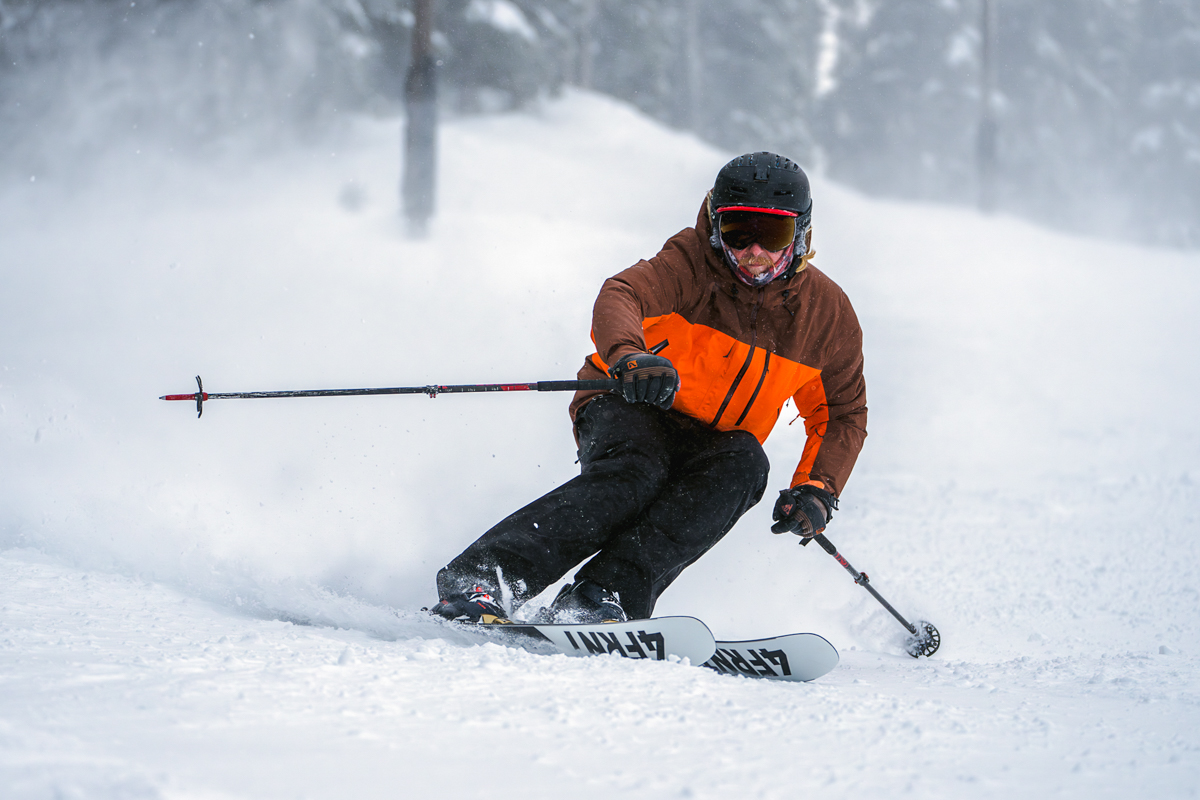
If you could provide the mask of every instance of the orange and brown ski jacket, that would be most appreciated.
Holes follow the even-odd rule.
[[[660,252],[605,281],[594,306],[591,336],[597,347],[578,374],[580,379],[605,378],[608,366],[625,355],[654,349],[673,363],[682,383],[671,408],[722,430],[746,430],[764,443],[788,399],[792,399],[804,420],[808,439],[791,484],[817,483],[838,496],[865,440],[867,414],[860,325],[847,297],[831,279],[810,265],[788,280],[776,280],[763,287],[750,287],[738,281],[709,242],[711,228],[705,204],[694,228],[685,229],[668,240]],[[571,404],[571,418],[599,392],[578,392]]]

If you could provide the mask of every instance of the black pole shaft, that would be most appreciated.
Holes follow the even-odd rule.
[[[245,399],[364,396],[414,394],[426,394],[432,398],[440,394],[477,393],[517,391],[611,391],[617,388],[619,382],[614,379],[543,381],[523,383],[448,385],[436,385],[374,388],[216,393],[204,392],[201,377],[197,376],[198,391],[194,393],[161,396],[161,400],[176,401],[195,401],[199,417],[202,413],[204,401],[216,399]]]
[[[529,383],[501,384],[437,385],[403,387],[278,391],[219,393],[206,393],[205,399],[242,399],[310,397],[363,396],[413,394],[426,394],[432,397],[440,394],[518,391],[540,391],[610,390],[616,387],[617,381],[610,379],[599,380],[545,381]],[[163,399],[173,399],[172,395]]]
[[[821,532],[812,537],[827,553],[834,557],[852,576],[857,584],[862,586],[912,634],[919,635],[916,627],[910,623],[870,585],[868,575],[859,572],[838,552],[836,548]],[[802,540],[802,544],[806,542]]]

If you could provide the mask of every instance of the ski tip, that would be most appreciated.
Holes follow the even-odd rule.
[[[717,653],[704,665],[720,673],[773,680],[805,682],[814,680],[832,671],[840,662],[840,655],[835,646],[821,635],[813,633],[793,633],[764,639],[731,641],[717,641]]]

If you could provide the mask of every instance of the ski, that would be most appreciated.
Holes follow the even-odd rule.
[[[534,652],[555,653],[580,657],[615,654],[626,658],[662,661],[672,658],[687,659],[694,665],[703,664],[715,654],[716,643],[708,627],[698,618],[678,616],[644,619],[622,622],[587,624],[543,624],[523,623],[461,624],[460,630],[479,633],[491,640],[520,647]]]
[[[723,674],[787,681],[810,681],[829,673],[839,662],[839,654],[832,644],[815,633],[799,633],[759,639],[735,641],[716,641],[705,623],[693,617],[676,616],[609,623],[581,624],[494,623],[456,623],[455,628],[472,636],[538,653],[582,657],[614,654],[625,658],[663,661],[671,658],[686,659],[693,665],[701,665]]]
[[[829,673],[839,663],[839,655],[835,647],[820,635],[809,633],[797,633],[761,639],[738,641],[716,641],[714,654],[702,665],[724,674],[789,681],[810,681]]]

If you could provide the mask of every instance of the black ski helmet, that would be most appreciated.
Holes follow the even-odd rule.
[[[786,279],[794,275],[797,261],[794,250],[797,245],[807,251],[806,237],[811,228],[812,201],[808,177],[798,164],[778,154],[764,151],[742,155],[730,161],[719,171],[709,198],[708,211],[712,228],[711,245],[729,261],[733,258],[722,242],[718,217],[722,211],[731,209],[783,213],[796,217],[796,232],[789,263],[779,276]],[[730,267],[737,273],[736,264],[731,262]]]

